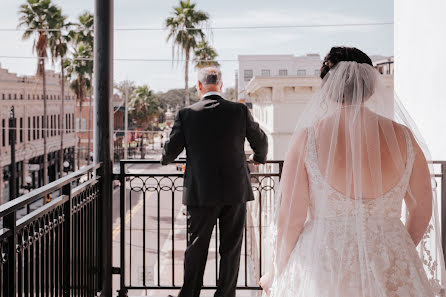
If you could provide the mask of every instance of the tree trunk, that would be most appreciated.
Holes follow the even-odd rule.
[[[80,134],[82,119],[82,106],[83,100],[79,100],[79,119],[78,124],[79,122],[78,128],[79,128],[76,132],[76,137],[78,138],[77,149],[77,170],[81,169],[80,168],[80,164],[81,146],[81,141]],[[76,126],[75,124],[75,128],[77,128]]]
[[[143,138],[143,133],[141,133],[140,148],[140,155],[141,159],[144,159],[145,157],[145,151],[143,139],[144,137]]]
[[[90,155],[91,137],[91,123],[92,105],[92,74],[90,74],[90,92],[89,106],[89,110],[88,129],[88,140],[87,159],[87,163],[89,166],[90,162]]]
[[[48,162],[47,141],[48,125],[47,120],[47,105],[46,84],[45,62],[44,58],[41,58],[42,72],[43,93],[44,105],[44,115],[42,124],[43,132],[44,130],[43,137],[44,135],[43,140],[44,157],[43,166],[44,166],[43,171],[44,178],[43,183],[44,185],[48,184]]]
[[[62,99],[61,104],[60,125],[60,142],[59,163],[59,173],[61,178],[63,176],[64,168],[63,164],[64,162],[64,126],[65,110],[64,106],[65,100],[64,89],[65,85],[64,68],[64,60],[62,56],[61,61],[61,91]]]
[[[185,106],[189,106],[190,104],[189,92],[188,81],[189,60],[190,56],[190,51],[188,48],[185,53],[185,74]]]
[[[79,124],[77,128],[74,122],[73,124],[75,125],[76,132],[75,130],[77,139],[78,137],[77,150],[77,170],[81,169],[80,168],[80,155],[81,145],[80,147],[81,141],[80,134],[82,119],[82,114],[83,92],[81,89],[83,86],[83,81],[79,76],[78,79],[78,93],[80,94],[79,103],[79,120],[78,122]]]

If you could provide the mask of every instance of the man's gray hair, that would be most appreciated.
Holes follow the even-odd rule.
[[[215,85],[220,86],[222,83],[222,74],[219,68],[212,66],[208,67],[202,68],[199,70],[198,77],[198,81],[200,81],[201,82],[203,86],[211,85]]]

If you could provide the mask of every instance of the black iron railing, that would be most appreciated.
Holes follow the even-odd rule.
[[[0,229],[0,296],[95,296],[100,291],[101,279],[100,269],[101,265],[99,236],[102,228],[101,223],[101,210],[99,206],[101,199],[101,186],[100,165],[92,165],[61,178],[47,185],[15,199],[0,206],[0,218],[2,225]],[[42,205],[33,211],[29,211],[29,205],[42,200]]]
[[[144,160],[120,160],[120,174],[115,178],[119,178],[121,186],[120,201],[120,254],[120,272],[121,276],[120,295],[125,296],[129,290],[168,289],[179,289],[182,284],[182,277],[175,272],[182,273],[183,257],[182,253],[187,245],[189,237],[185,215],[181,220],[181,196],[183,180],[183,174],[181,170],[184,160],[177,162],[177,173],[163,173],[161,168],[154,173],[146,173],[142,172],[134,173],[127,167],[151,164],[155,166],[159,162]],[[258,167],[252,165],[251,179],[256,200],[248,204],[248,214],[245,226],[240,275],[237,289],[259,290],[258,278],[262,273],[262,264],[264,260],[262,253],[262,244],[265,225],[264,220],[270,220],[270,214],[266,209],[272,209],[274,193],[277,188],[282,168],[283,161],[268,161],[258,173]],[[214,241],[209,248],[215,249],[215,278],[209,283],[204,283],[203,289],[215,289],[218,279],[218,228],[214,228]],[[134,209],[138,209],[139,215],[135,213]]]
[[[102,253],[107,246],[100,240],[107,224],[113,224],[112,216],[105,221],[101,205],[112,198],[102,196],[103,165],[91,165],[0,206],[0,296],[96,296],[98,292],[106,290],[102,287],[102,280],[111,274],[105,275]],[[147,163],[155,167],[157,162],[144,160],[122,160],[120,173],[114,177],[120,180],[120,222],[113,232],[120,244],[120,267],[112,271],[120,274],[120,291],[123,296],[128,290],[177,289],[182,286],[182,260],[188,237],[186,217],[181,214],[182,170],[183,161],[178,162],[178,171],[173,173],[162,173],[162,169],[156,168],[154,173],[147,173]],[[262,251],[265,227],[269,225],[274,203],[274,194],[278,187],[282,166],[282,161],[270,161],[258,171],[252,168],[251,178],[256,200],[248,204],[248,214],[245,226],[245,233],[238,290],[259,290],[257,282],[263,271],[266,258]],[[446,247],[446,203],[442,203],[446,198],[446,161],[434,161],[435,177],[440,202],[442,226],[442,244]],[[210,263],[215,266],[215,279],[212,271],[207,271],[207,280],[204,284],[204,289],[214,289],[218,280],[218,228],[216,228],[211,248],[215,254]],[[35,207],[51,194],[50,201]]]
[[[140,171],[135,173],[127,167],[151,164],[154,166],[158,162],[143,160],[120,160],[120,174],[114,178],[119,178],[121,186],[120,201],[121,212],[120,231],[120,258],[121,262],[120,295],[126,297],[128,290],[151,290],[180,289],[183,280],[175,274],[182,271],[182,255],[177,252],[184,249],[188,239],[187,223],[185,219],[179,221],[184,225],[178,225],[178,213],[180,209],[183,178],[182,166],[184,161],[177,161],[177,173],[162,173],[162,169],[158,168],[154,173],[143,173],[144,166],[140,166]],[[262,245],[265,239],[263,235],[265,230],[271,221],[274,202],[274,194],[278,187],[283,164],[283,161],[268,161],[267,165],[262,167],[261,172],[251,172],[251,178],[256,200],[249,203],[247,220],[245,225],[244,242],[242,249],[242,260],[237,290],[259,290],[258,281],[263,272],[263,266],[267,259],[262,253]],[[446,161],[433,161],[436,173],[433,177],[436,181],[437,192],[441,201],[446,198]],[[215,249],[215,278],[209,283],[204,282],[203,289],[215,289],[218,279],[218,228],[214,228],[214,240],[209,249]],[[141,203],[141,216],[139,220],[133,217],[134,212],[131,208]],[[446,222],[446,203],[441,203],[443,227]],[[446,228],[442,228],[443,240],[443,246],[446,246]],[[183,234],[182,238],[175,233]]]

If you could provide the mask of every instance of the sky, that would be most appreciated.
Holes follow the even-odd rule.
[[[208,33],[210,42],[216,49],[221,60],[237,60],[237,55],[256,54],[285,54],[304,55],[308,53],[318,53],[323,57],[333,45],[356,46],[370,55],[392,56],[394,49],[394,30],[392,24],[384,26],[313,28],[250,29],[215,29]],[[226,0],[222,1],[196,0],[197,8],[206,11],[210,16],[210,27],[299,25],[392,22],[394,18],[393,1],[385,0],[366,1],[362,0],[318,0],[312,1],[290,0],[273,1],[269,0]],[[139,84],[146,84],[156,91],[165,91],[169,89],[184,87],[184,63],[175,64],[170,61],[172,57],[172,45],[166,41],[167,31],[163,30],[143,31],[125,31],[114,32],[114,58],[160,59],[165,61],[114,61],[114,81],[132,80]],[[21,75],[33,75],[36,70],[36,59],[11,59],[3,56],[16,56],[33,57],[32,40],[22,41],[20,31],[7,32],[1,29],[17,28],[18,21],[18,7],[24,1],[18,0],[1,0],[0,5],[0,65],[12,72]],[[178,0],[114,0],[114,28],[163,28],[164,21],[171,13]],[[75,21],[78,15],[85,11],[93,12],[94,0],[52,0],[61,7],[68,20]],[[221,67],[225,87],[233,87],[235,83],[234,76],[239,64],[235,61],[222,61]],[[192,65],[189,80],[192,87],[196,82],[196,72]]]

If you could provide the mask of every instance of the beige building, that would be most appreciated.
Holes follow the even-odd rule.
[[[267,78],[284,77],[318,77],[320,74],[320,68],[322,64],[322,61],[319,54],[308,54],[303,56],[285,55],[239,55],[238,58],[239,66],[237,78],[238,100],[243,100],[247,102],[251,102],[247,86],[254,77],[263,77]]]
[[[252,112],[254,117],[268,136],[269,140],[269,148],[268,159],[279,160],[283,160],[290,140],[300,115],[308,102],[316,91],[320,89],[321,79],[316,76],[289,76],[267,77],[261,76],[254,76],[245,87],[245,92],[250,98],[252,105]],[[383,82],[387,91],[393,96],[393,58],[382,58],[374,65],[379,71],[383,71]],[[389,107],[389,111],[393,111],[393,107]]]
[[[35,188],[43,185],[43,132],[42,126],[43,116],[43,97],[42,80],[34,76],[19,76],[0,67],[0,167],[2,175],[0,179],[0,204],[7,200],[9,191],[10,153],[10,146],[8,140],[9,125],[8,120],[10,108],[14,106],[17,125],[17,133],[16,156],[18,195],[22,192],[24,188]],[[47,123],[48,175],[50,182],[60,177],[59,168],[59,153],[61,146],[61,121],[64,121],[64,161],[68,161],[69,166],[66,170],[73,170],[73,162],[74,150],[76,142],[74,129],[75,95],[71,92],[67,83],[65,89],[65,114],[61,116],[61,109],[62,105],[61,94],[60,76],[52,71],[46,71],[47,97]]]

